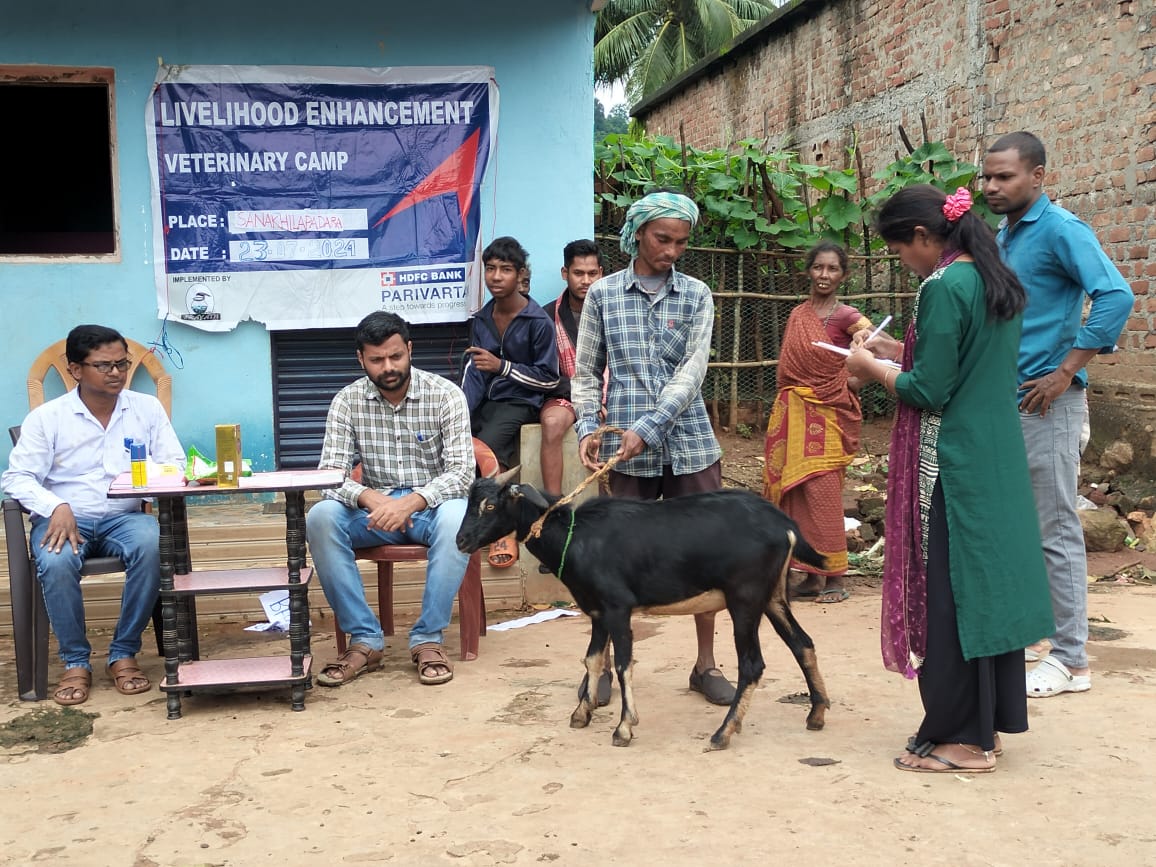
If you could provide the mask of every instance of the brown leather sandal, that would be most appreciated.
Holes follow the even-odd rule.
[[[382,667],[383,652],[360,643],[352,645],[336,660],[324,666],[316,679],[318,684],[330,687],[339,687],[357,678],[363,674],[376,671]]]
[[[70,706],[82,704],[88,699],[92,681],[92,672],[84,667],[67,668],[53,696],[54,701],[60,706]],[[69,695],[63,695],[67,691]]]
[[[126,657],[108,665],[108,671],[113,680],[115,689],[122,695],[133,695],[148,692],[151,688],[151,684],[147,676],[139,667],[133,657]]]
[[[419,682],[425,685],[436,685],[448,682],[453,679],[453,667],[441,644],[430,642],[416,645],[410,649],[411,657],[418,670]],[[437,667],[444,667],[447,671],[440,673],[433,673]]]

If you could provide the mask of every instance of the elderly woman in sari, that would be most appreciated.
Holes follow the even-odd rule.
[[[857,393],[858,383],[847,373],[844,356],[816,344],[821,342],[849,349],[853,335],[869,327],[871,322],[854,307],[839,302],[838,290],[848,273],[848,255],[840,245],[823,241],[808,252],[805,263],[810,283],[810,299],[796,306],[789,317],[781,349],[777,375],[778,392],[766,434],[764,496],[795,520],[808,542],[828,560],[826,570],[793,562],[792,569],[800,579],[791,594],[824,603],[840,603],[849,597],[843,581],[848,565],[842,496],[845,469],[859,448],[861,413]]]

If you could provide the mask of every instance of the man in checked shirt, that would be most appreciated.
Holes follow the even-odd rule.
[[[690,198],[673,192],[654,192],[629,207],[619,245],[633,259],[627,267],[596,282],[588,291],[580,324],[572,391],[581,461],[588,469],[597,470],[612,453],[620,458],[608,477],[612,495],[652,500],[721,489],[721,451],[710,424],[700,390],[707,370],[714,311],[710,290],[703,282],[680,273],[673,267],[686,248],[691,231],[698,218],[698,208]],[[695,615],[698,655],[689,677],[689,687],[714,704],[731,704],[735,690],[716,666],[713,653],[715,614]],[[621,436],[608,434],[603,442],[592,434],[600,425],[603,368],[610,372],[606,424],[627,431]],[[597,702],[609,701],[610,677],[604,672],[597,687]]]
[[[307,540],[322,588],[341,628],[350,634],[348,651],[322,669],[316,680],[324,686],[339,686],[382,666],[385,634],[368,602],[352,550],[386,544],[423,544],[430,548],[420,617],[409,632],[409,650],[422,684],[440,684],[451,680],[454,672],[442,646],[443,632],[450,622],[452,605],[468,564],[468,556],[458,551],[455,537],[465,515],[467,490],[476,472],[466,397],[458,387],[440,376],[411,367],[412,346],[407,323],[395,314],[375,311],[361,321],[355,335],[357,358],[367,375],[341,390],[331,402],[319,468],[341,470],[347,475],[342,486],[325,494],[307,513]],[[361,458],[361,481],[350,478],[355,455]]]

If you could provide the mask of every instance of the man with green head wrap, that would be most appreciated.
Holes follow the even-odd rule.
[[[633,258],[627,268],[599,280],[589,289],[579,327],[572,393],[582,462],[588,469],[597,470],[611,453],[620,456],[608,479],[612,495],[652,500],[721,489],[721,452],[708,418],[700,390],[707,370],[714,311],[710,290],[704,283],[679,272],[673,267],[686,248],[699,211],[692,199],[674,192],[654,192],[631,205],[621,233],[620,247]],[[696,615],[698,655],[690,676],[690,687],[715,704],[730,704],[735,690],[715,665],[713,645],[715,614]],[[626,430],[623,435],[592,436],[601,423],[603,369],[610,371],[605,424]],[[609,675],[599,683],[598,703],[609,700]]]

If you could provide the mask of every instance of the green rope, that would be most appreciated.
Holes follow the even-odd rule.
[[[569,526],[567,536],[562,551],[560,563],[557,576],[560,581],[563,574],[566,555],[572,538],[574,528],[575,516],[575,512],[571,509]]]

